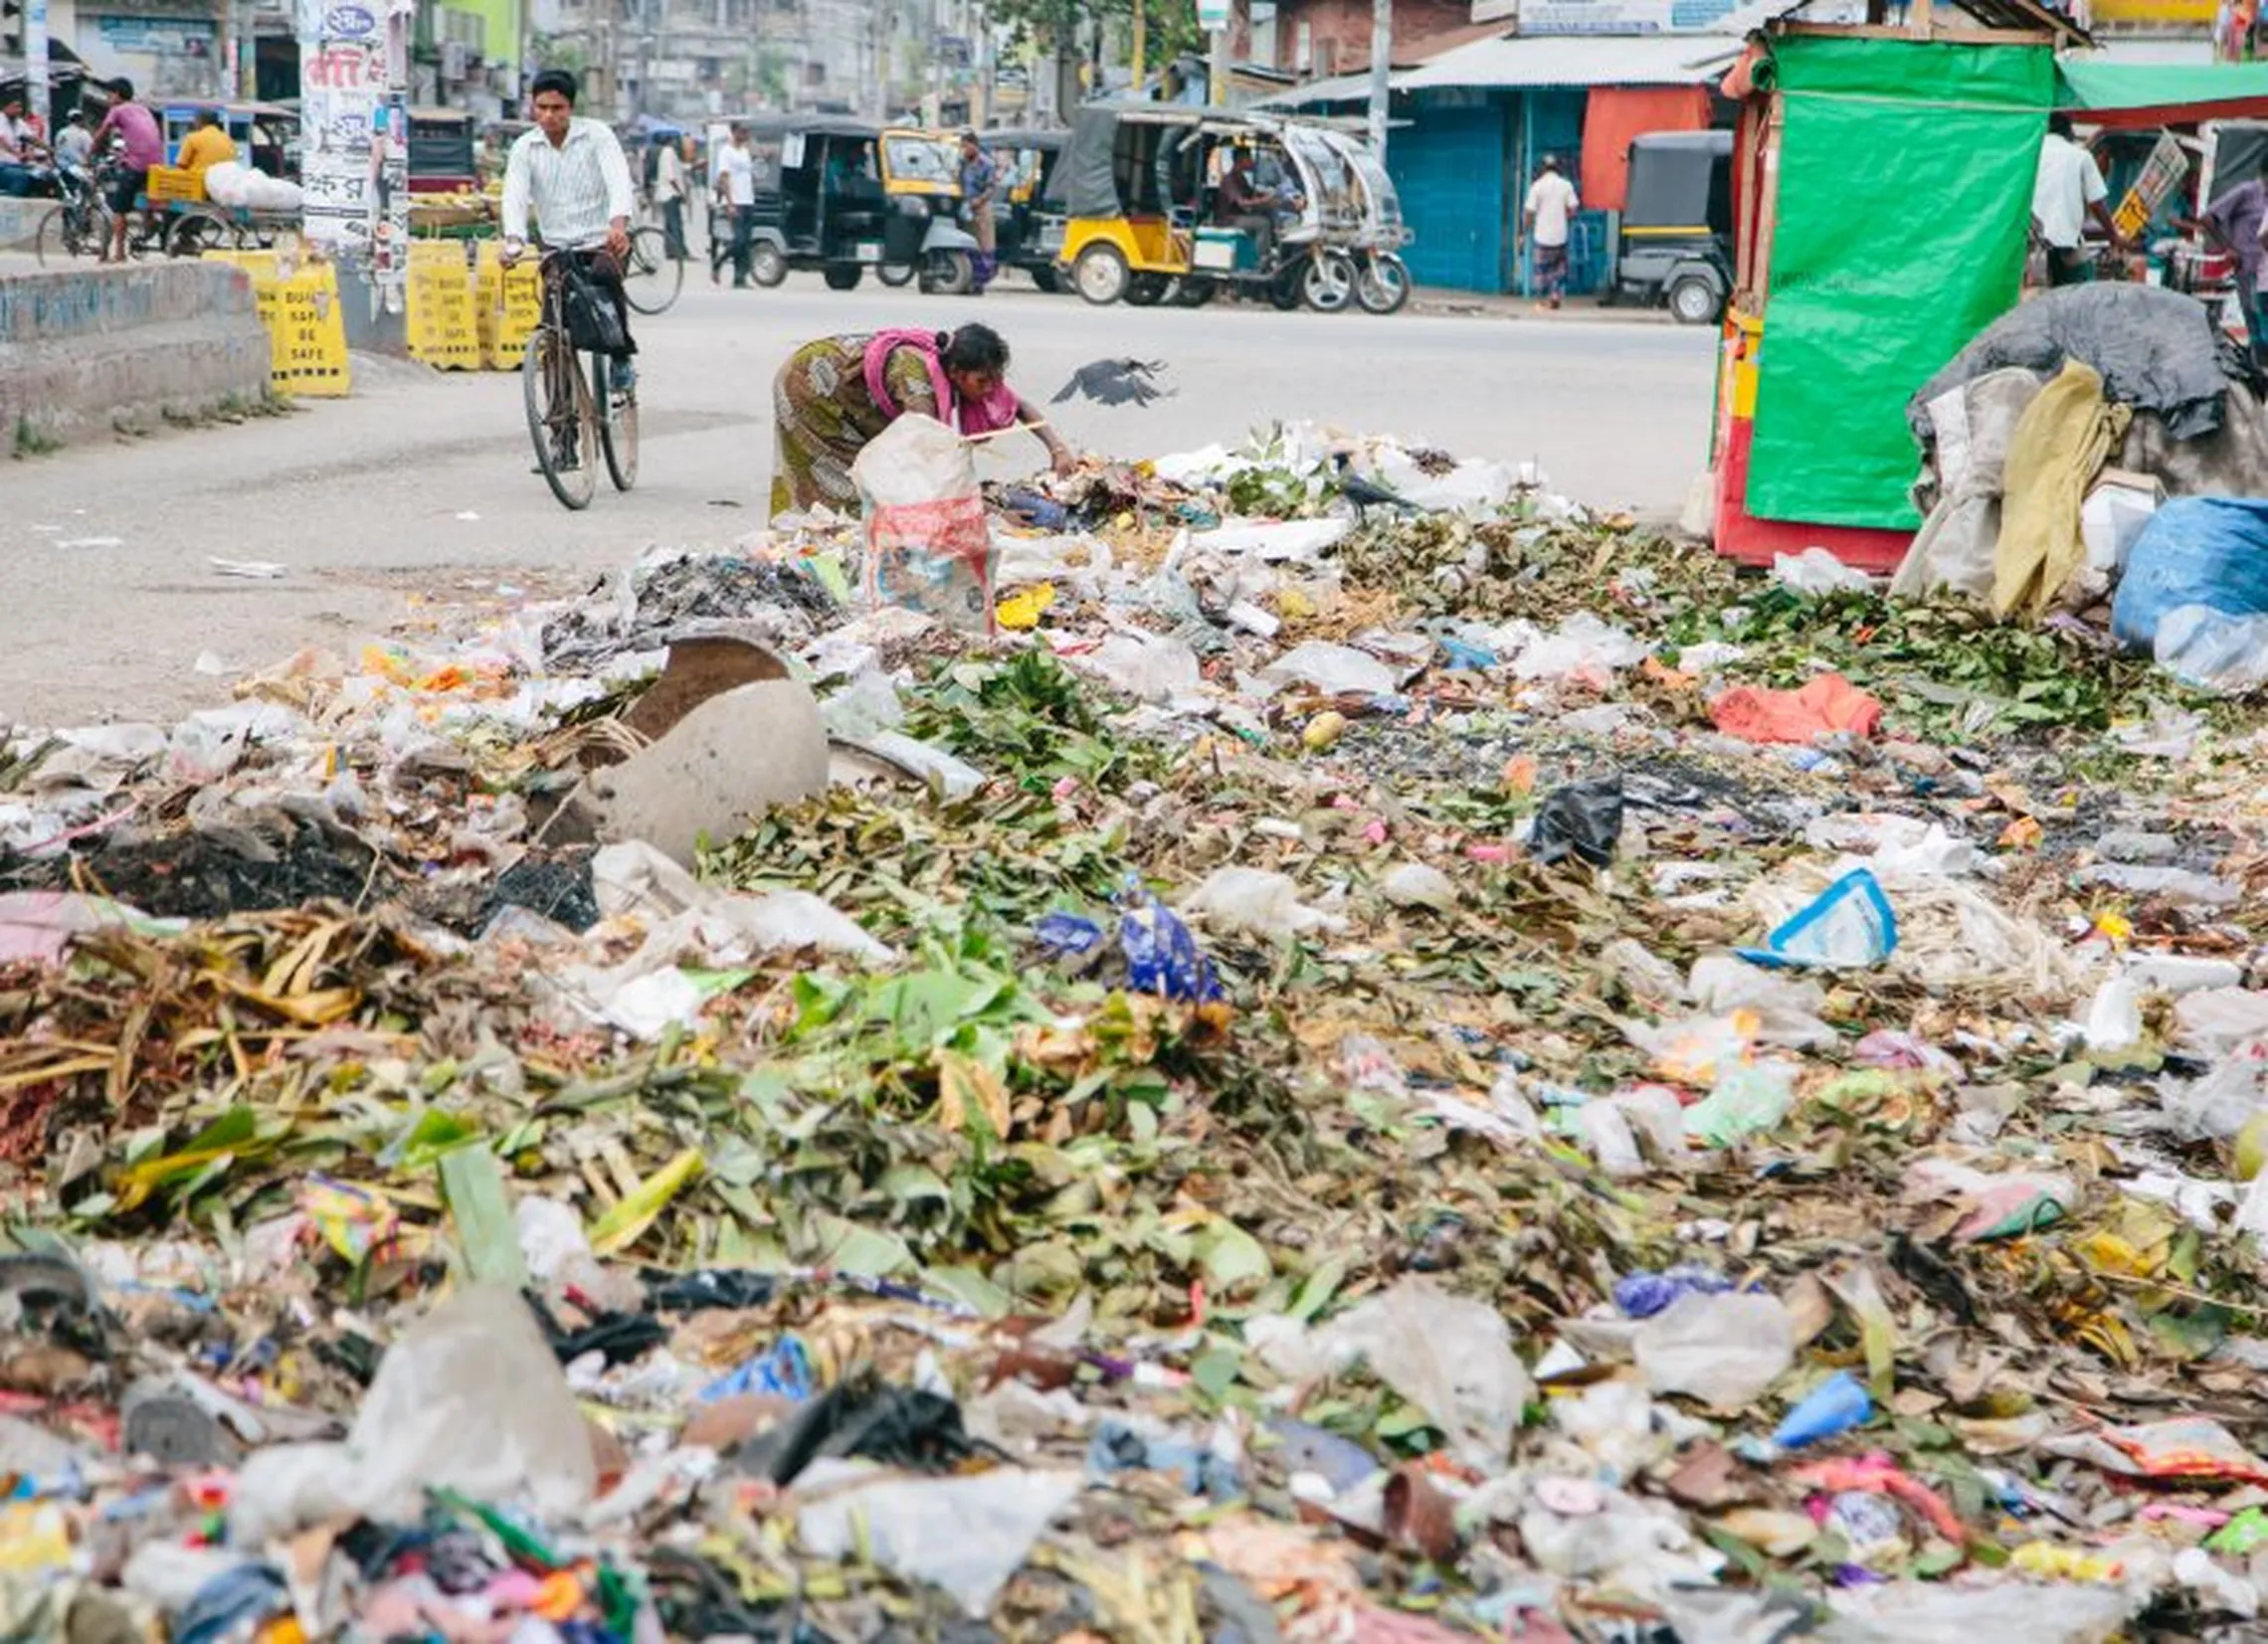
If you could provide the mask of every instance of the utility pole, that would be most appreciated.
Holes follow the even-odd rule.
[[[1144,0],[1132,0],[1130,58],[1131,94],[1138,98],[1142,95],[1142,88],[1145,76],[1146,21]]]
[[[1393,0],[1373,0],[1373,6],[1368,120],[1370,146],[1382,165],[1387,152],[1391,63],[1393,36]]]
[[[26,99],[28,112],[52,141],[56,134],[50,115],[48,0],[24,0],[23,19],[23,45],[26,63]]]

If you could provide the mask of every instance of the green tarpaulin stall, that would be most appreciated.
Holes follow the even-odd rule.
[[[2060,61],[2057,105],[2071,111],[2074,118],[2097,126],[2124,127],[2196,122],[2209,119],[2259,115],[2268,111],[2268,63],[2179,66],[2124,65],[2085,55],[2071,55]]]
[[[1920,522],[1908,496],[1918,457],[1903,412],[1907,396],[2019,296],[2038,147],[2057,90],[2051,47],[1796,35],[1774,42],[1773,83],[1784,104],[1777,196],[1746,506],[1757,519],[1911,530]]]

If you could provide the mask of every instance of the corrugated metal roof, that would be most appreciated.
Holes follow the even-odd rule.
[[[1485,40],[1460,47],[1394,79],[1397,91],[1442,90],[1456,88],[1503,89],[1560,87],[1685,85],[1712,78],[1704,65],[1723,59],[1725,40],[1708,34],[1666,34],[1649,36],[1515,37]]]
[[[1368,74],[1350,74],[1321,79],[1290,90],[1274,93],[1262,100],[1258,106],[1277,109],[1309,107],[1368,99],[1370,81]],[[1391,76],[1391,85],[1400,90],[1404,76]]]

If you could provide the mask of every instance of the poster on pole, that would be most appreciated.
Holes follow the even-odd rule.
[[[366,39],[325,37],[301,57],[302,115],[301,164],[305,239],[335,257],[359,261],[369,252],[378,197],[374,135],[385,94],[384,44],[374,30]],[[332,14],[361,8],[332,6]]]

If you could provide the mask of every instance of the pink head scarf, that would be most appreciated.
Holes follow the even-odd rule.
[[[943,421],[966,437],[1009,428],[1017,420],[1018,398],[1003,380],[983,401],[965,401],[956,392],[942,365],[941,355],[948,334],[907,328],[879,331],[868,341],[863,358],[864,379],[876,406],[893,421],[902,412],[888,392],[886,376],[889,353],[898,348],[911,348],[921,356],[929,373]]]

